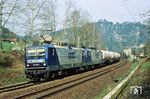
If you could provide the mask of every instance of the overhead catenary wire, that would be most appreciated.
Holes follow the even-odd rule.
[[[128,12],[132,19],[133,20],[135,21],[133,14],[132,14],[127,5],[125,1],[126,0],[122,0],[123,4]],[[139,31],[140,31],[138,26],[138,32],[136,34],[136,42],[135,47],[136,45],[136,49],[137,51],[138,41]]]
[[[126,0],[122,0],[124,6],[131,17],[134,21],[135,21],[134,17],[127,5],[125,1]]]

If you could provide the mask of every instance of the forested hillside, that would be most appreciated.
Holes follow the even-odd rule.
[[[106,47],[107,47],[109,51],[110,50],[118,51],[124,48],[128,48],[132,46],[139,45],[142,43],[145,43],[148,39],[147,26],[143,24],[139,23],[141,22],[135,23],[128,22],[120,23],[113,23],[109,21],[105,20],[98,20],[100,21],[96,22],[96,25],[100,33],[102,33],[102,37]]]
[[[134,47],[132,46],[138,45],[138,46],[144,43],[146,43],[149,38],[147,37],[149,37],[147,31],[148,33],[147,25],[141,24],[140,22],[136,23],[127,22],[121,23],[115,23],[105,20],[100,20],[97,22],[88,24],[88,27],[76,27],[71,28],[63,29],[53,32],[47,32],[47,34],[52,36],[54,39],[54,41],[61,42],[66,42],[71,44],[75,44],[77,47],[78,43],[80,43],[80,47],[84,46],[89,47],[91,46],[102,49],[107,49],[113,51],[122,51],[122,49],[127,48]],[[39,37],[35,36],[34,37],[34,42],[38,42],[39,41]],[[99,38],[101,40],[97,41],[93,41]],[[95,28],[91,27],[90,25],[94,26]],[[28,38],[27,36],[24,38]],[[100,36],[97,38],[95,37]],[[98,32],[99,34],[99,35],[97,34]],[[91,36],[94,35],[96,36]],[[77,41],[80,40],[79,42]],[[99,47],[96,46],[98,45]],[[90,44],[89,42],[90,40]]]
[[[128,48],[145,43],[149,38],[147,37],[149,37],[147,32],[148,32],[147,26],[143,24],[139,23],[141,22],[135,23],[128,22],[120,23],[115,23],[105,20],[100,20],[97,22],[95,22],[96,27],[96,31],[99,32],[101,37],[99,37],[100,41],[101,41],[100,44],[99,43],[101,49],[103,49],[105,48],[112,51],[120,51],[125,48]],[[64,30],[61,30],[54,33],[50,33],[53,35],[54,35],[58,37],[62,37]],[[69,38],[69,34],[73,31],[70,31],[73,29],[66,29],[65,32],[67,32],[67,39]],[[79,29],[79,27],[75,29],[79,31],[77,32],[82,32],[80,27]],[[95,39],[90,39],[91,41]],[[63,39],[61,38],[60,38],[58,39]],[[84,43],[82,42],[81,42],[79,43]]]
[[[0,33],[0,37],[1,35],[3,39],[4,38],[16,38],[18,36],[16,34],[11,31],[7,28],[2,28],[2,35]]]

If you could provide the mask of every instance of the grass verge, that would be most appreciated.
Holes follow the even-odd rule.
[[[23,82],[28,81],[27,77],[26,79],[24,72],[23,74],[23,69],[21,69],[18,67],[6,67],[2,66],[4,67],[0,67],[0,86],[5,86],[9,85]]]
[[[138,66],[138,61],[134,61],[136,62],[132,63],[128,71],[124,73],[121,75],[119,75],[115,80],[119,83],[115,83],[113,82],[108,84],[108,86],[104,87],[100,93],[100,94],[95,97],[95,99],[101,99],[106,95],[115,87],[126,77],[127,77],[130,72],[135,68],[136,68],[137,64]]]
[[[147,62],[142,63],[140,67],[140,70],[139,68],[135,75],[132,79],[130,83],[128,84],[120,95],[119,99],[150,99],[150,91],[148,90],[149,88],[150,82],[149,84],[150,78],[149,74],[150,66],[150,61],[145,61]],[[142,94],[131,94],[130,90],[131,86],[142,86]]]

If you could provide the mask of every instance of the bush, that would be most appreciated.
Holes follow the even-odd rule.
[[[133,59],[132,62],[133,63],[135,63],[139,61],[137,59]]]
[[[3,66],[9,67],[13,66],[14,58],[14,56],[8,53],[4,53],[0,52],[0,65]]]
[[[146,60],[149,61],[150,61],[150,56],[148,56]]]

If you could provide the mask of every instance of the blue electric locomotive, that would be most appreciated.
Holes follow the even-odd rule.
[[[67,46],[59,46],[52,44],[46,44],[44,45],[27,47],[26,49],[25,66],[25,73],[27,77],[28,78],[36,80],[39,79],[44,78],[48,79],[55,76],[56,75],[61,75],[69,70],[73,70],[74,69],[79,70],[87,67],[93,65],[91,66],[98,64],[103,63],[101,55],[102,54],[100,51],[96,50],[82,48],[78,48]]]

